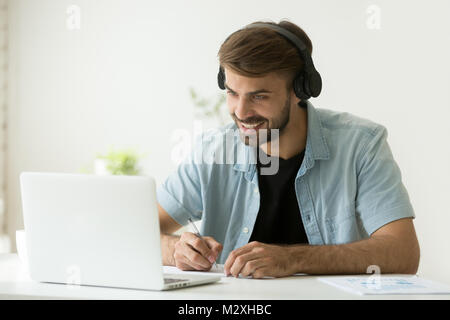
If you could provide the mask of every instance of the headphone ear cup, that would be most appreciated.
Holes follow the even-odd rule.
[[[306,88],[305,78],[303,73],[299,73],[295,79],[294,78],[293,87],[294,91],[297,97],[302,100],[306,100],[310,98],[308,88]]]
[[[320,75],[317,71],[309,74],[308,75],[308,80],[306,84],[308,86],[307,91],[309,95],[313,97],[317,97],[320,94],[322,86],[322,80]]]
[[[224,90],[225,88],[225,75],[223,71],[222,67],[219,67],[219,70],[217,78],[218,78],[218,85],[220,89]]]

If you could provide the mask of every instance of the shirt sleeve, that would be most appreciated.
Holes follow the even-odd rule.
[[[201,166],[195,153],[201,150],[201,136],[197,138],[194,147],[189,155],[177,168],[174,172],[170,174],[162,184],[157,187],[157,198],[158,202],[175,221],[182,225],[186,225],[190,217],[195,221],[201,219],[203,205],[201,187],[200,174]]]
[[[379,126],[370,140],[362,150],[361,155],[361,160],[357,177],[358,181],[358,190],[356,198],[356,210],[367,233],[370,235],[384,225],[393,221],[403,218],[414,218],[415,214],[406,189],[402,182],[400,169],[394,159],[387,141],[387,130],[383,126]]]

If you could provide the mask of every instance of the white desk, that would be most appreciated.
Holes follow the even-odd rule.
[[[318,299],[406,299],[450,299],[450,295],[368,295],[364,296],[348,293],[318,281],[316,276],[299,276],[275,279],[238,279],[231,277],[223,277],[221,281],[213,284],[161,292],[157,291],[135,290],[82,286],[69,286],[61,284],[51,284],[35,282],[31,280],[16,254],[1,254],[0,259],[0,299],[151,299],[168,300],[175,299],[183,300],[187,299],[222,300],[243,300],[247,299],[274,300],[280,299],[287,300]]]

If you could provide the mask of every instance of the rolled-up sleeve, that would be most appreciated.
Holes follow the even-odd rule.
[[[174,172],[170,174],[162,184],[157,187],[157,199],[159,203],[175,221],[182,225],[186,225],[191,217],[194,221],[201,219],[203,204],[202,204],[200,175],[199,174],[200,166],[195,160],[195,156],[198,151],[199,143],[201,143],[201,137],[196,140],[193,150],[190,154],[177,168]]]
[[[406,188],[402,182],[400,169],[394,159],[387,141],[387,130],[383,126],[379,126],[370,137],[364,148],[361,149],[357,178],[358,188],[356,199],[356,211],[366,232],[370,235],[384,225],[393,221],[404,218],[414,218],[415,216]]]

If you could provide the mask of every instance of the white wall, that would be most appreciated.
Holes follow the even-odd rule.
[[[170,160],[172,131],[181,128],[192,130],[193,110],[187,88],[192,85],[205,95],[212,96],[218,92],[216,81],[218,48],[228,34],[255,20],[287,18],[304,28],[313,40],[315,65],[324,77],[323,94],[313,101],[316,107],[347,111],[383,124],[388,128],[391,147],[400,166],[416,212],[415,224],[422,250],[420,273],[429,278],[450,282],[450,241],[447,236],[450,225],[448,202],[450,187],[450,128],[448,124],[450,103],[450,45],[448,40],[450,5],[448,0],[420,1],[355,0],[339,1],[262,0],[254,1],[118,1],[42,0],[36,1],[14,0],[11,4],[10,68],[11,74],[10,94],[8,176],[8,229],[11,236],[22,224],[18,177],[21,171],[29,170],[75,172],[92,160],[96,153],[106,150],[109,145],[134,146],[149,154],[144,163],[146,173],[154,175],[160,183],[175,166]],[[73,3],[81,8],[81,30],[71,30],[66,27],[66,8]],[[374,29],[373,19],[373,4],[380,10],[380,29]]]
[[[6,180],[6,172],[5,168],[6,160],[5,152],[6,146],[6,121],[7,99],[8,59],[7,43],[8,45],[8,2],[5,0],[0,0],[0,253],[10,251],[10,242],[8,238],[5,234],[5,200],[6,194],[5,190]]]

